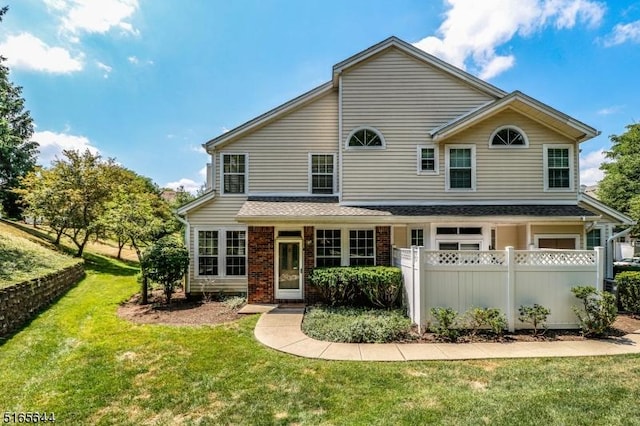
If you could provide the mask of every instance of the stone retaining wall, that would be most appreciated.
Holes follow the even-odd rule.
[[[82,279],[85,275],[83,261],[79,263],[56,272],[51,273],[42,277],[23,282],[4,288],[0,288],[0,336],[6,336],[17,330],[56,300]]]

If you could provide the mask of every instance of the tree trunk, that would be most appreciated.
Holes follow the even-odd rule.
[[[121,260],[121,253],[123,248],[126,243],[118,243],[118,248],[117,259],[120,260]]]
[[[141,250],[136,243],[134,239],[131,239],[132,246],[133,246],[136,252],[140,266],[141,270],[142,277],[141,290],[141,300],[140,304],[144,305],[148,304],[148,281],[146,273],[145,263],[143,262]]]

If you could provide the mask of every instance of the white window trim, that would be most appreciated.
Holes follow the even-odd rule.
[[[247,274],[243,275],[226,275],[226,252],[227,244],[226,231],[245,231],[245,272],[248,272],[248,228],[240,226],[226,226],[222,227],[216,226],[199,226],[194,228],[194,277],[202,279],[228,278],[232,279],[239,278],[247,278]],[[199,231],[218,231],[218,275],[199,275]]]
[[[476,192],[476,146],[471,144],[452,144],[450,145],[445,145],[445,192]],[[471,188],[450,188],[450,149],[471,149]]]
[[[527,134],[520,128],[514,125],[505,125],[497,128],[491,135],[488,142],[490,149],[525,149],[529,147],[529,142]],[[524,145],[493,145],[492,142],[497,133],[505,129],[513,129],[520,133],[524,140]]]
[[[581,246],[581,236],[578,234],[534,234],[534,247],[539,250],[539,239],[568,239],[572,238],[575,239],[575,246],[577,251]],[[561,250],[563,249],[558,249]]]
[[[412,234],[414,230],[421,230],[423,234],[423,247],[427,247],[427,232],[425,228],[423,227],[417,226],[413,226],[415,227],[408,227],[407,232],[407,246],[411,247],[412,245]]]
[[[224,196],[246,196],[249,192],[249,153],[245,152],[220,152],[220,165],[219,169],[220,177],[220,194]],[[244,193],[226,193],[224,189],[224,157],[230,155],[245,155],[245,172]]]
[[[431,223],[430,230],[429,246],[433,250],[438,250],[438,244],[441,242],[476,243],[481,242],[480,250],[486,250],[491,244],[491,229],[492,225],[488,223],[463,223],[457,222],[455,223]],[[481,228],[481,234],[437,234],[437,227],[454,227],[458,228],[465,227],[477,227]]]
[[[316,196],[322,196],[335,195],[337,192],[337,156],[335,152],[308,152],[308,191],[309,195]],[[315,155],[331,155],[333,158],[333,192],[330,194],[313,194],[312,181],[313,181],[312,176],[313,176],[312,169],[312,157]]]
[[[374,261],[374,265],[377,265],[377,246],[375,226],[346,227],[342,226],[324,226],[320,227],[315,227],[314,232],[314,265],[317,265],[317,258],[316,260],[317,252],[316,250],[317,246],[317,230],[340,230],[341,246],[340,245],[341,253],[341,266],[350,266],[350,231],[373,231],[374,247],[373,245],[374,252],[373,257]]]
[[[600,246],[604,246],[603,241],[605,240],[604,236],[605,234],[604,230],[605,231],[604,227],[600,226],[596,226],[589,230],[590,231],[585,231],[583,236],[584,240],[584,247],[585,251],[587,249],[588,239],[588,233],[592,231],[598,231],[600,235]]]
[[[426,144],[418,145],[416,150],[417,154],[417,175],[439,175],[439,149],[438,145],[432,143],[430,144]],[[434,170],[422,170],[422,162],[421,151],[425,148],[430,148],[434,150]]]
[[[352,130],[348,135],[345,141],[345,150],[382,150],[386,149],[386,142],[384,137],[381,131],[374,127],[370,126],[361,126]],[[352,136],[357,132],[364,129],[372,131],[377,134],[381,141],[381,146],[349,146],[349,142]]]
[[[575,189],[574,179],[575,181],[575,174],[574,169],[575,165],[574,156],[574,146],[571,144],[543,144],[543,157],[544,179],[544,192],[573,192]],[[548,154],[549,149],[568,149],[569,163],[569,188],[549,188],[549,181]]]

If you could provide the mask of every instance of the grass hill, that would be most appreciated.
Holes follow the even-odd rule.
[[[79,260],[55,250],[54,246],[47,241],[24,231],[9,222],[0,221],[0,288],[19,282],[35,278],[77,263]]]

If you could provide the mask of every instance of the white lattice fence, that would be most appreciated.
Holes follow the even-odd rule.
[[[474,307],[492,307],[501,309],[506,315],[511,329],[527,327],[517,320],[519,306],[537,303],[552,309],[548,324],[551,328],[565,328],[578,327],[572,308],[577,302],[570,290],[575,285],[592,285],[601,290],[604,277],[604,249],[599,247],[592,251],[570,251],[550,250],[516,251],[509,246],[505,251],[428,251],[421,248],[403,249],[393,255],[397,265],[402,267],[409,315],[416,324],[424,326],[429,319],[430,309],[436,307],[451,307],[462,313]]]

